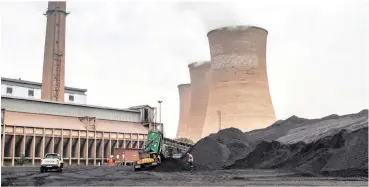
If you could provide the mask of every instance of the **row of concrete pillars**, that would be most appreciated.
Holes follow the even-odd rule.
[[[23,154],[29,162],[30,165],[38,165],[45,153],[58,153],[62,155],[67,165],[91,165],[91,164],[95,165],[114,154],[114,148],[142,149],[144,146],[144,141],[124,139],[120,140],[106,139],[89,139],[77,137],[75,138],[38,136],[16,135],[2,135],[2,140],[4,140],[2,148],[2,166],[10,165],[14,166],[16,160],[21,158]]]

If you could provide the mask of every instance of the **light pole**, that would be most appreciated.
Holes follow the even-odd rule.
[[[162,101],[160,100],[158,101],[159,105],[159,122],[161,125],[161,105]]]
[[[162,124],[161,123],[161,105],[162,101],[160,100],[158,100],[159,106],[159,125],[160,123],[162,133],[164,134],[164,129]]]

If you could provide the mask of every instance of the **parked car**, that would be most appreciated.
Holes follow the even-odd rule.
[[[55,169],[59,172],[63,172],[62,171],[64,164],[62,157],[57,153],[47,153],[41,161],[41,165],[40,170],[42,172],[48,172],[46,171]]]

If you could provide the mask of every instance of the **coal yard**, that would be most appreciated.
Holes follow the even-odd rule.
[[[340,177],[316,177],[306,176],[290,172],[275,170],[217,170],[213,171],[177,172],[158,172],[148,171],[134,172],[128,167],[84,167],[67,167],[62,173],[54,172],[40,173],[38,168],[28,168],[22,167],[2,168],[2,186],[203,186],[207,185],[226,186],[278,186],[368,186],[367,178],[359,177],[342,178]]]
[[[333,115],[319,119],[305,119],[294,116],[285,120],[276,123],[264,129],[256,130],[245,133],[235,128],[224,129],[200,140],[187,151],[194,156],[194,170],[190,171],[187,162],[187,156],[185,155],[178,159],[172,158],[167,158],[155,168],[145,171],[133,171],[133,166],[66,166],[62,173],[56,172],[41,173],[38,167],[2,167],[2,186],[28,185],[43,186],[58,186],[62,185],[83,186],[125,186],[130,185],[137,186],[144,185],[149,186],[200,185],[219,185],[276,186],[280,185],[285,186],[368,186],[368,110],[364,110],[359,113],[341,116]],[[310,127],[315,127],[312,131]]]

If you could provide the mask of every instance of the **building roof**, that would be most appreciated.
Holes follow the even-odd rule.
[[[16,79],[1,77],[1,81],[11,82],[23,84],[32,85],[41,87],[42,85],[42,83],[38,82],[28,81],[26,80]],[[87,92],[87,89],[76,88],[72,87],[65,86],[65,89],[70,91]]]

